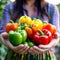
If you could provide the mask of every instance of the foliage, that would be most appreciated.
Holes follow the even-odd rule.
[[[3,45],[1,41],[0,42],[0,60],[4,60],[5,56],[7,52],[7,48]]]
[[[7,52],[7,48],[5,47],[1,41],[1,38],[0,41],[0,60],[4,60],[4,58]],[[10,1],[8,0],[0,0],[0,22],[1,24],[2,16],[2,9],[4,8],[5,4],[6,4]]]
[[[59,12],[60,14],[60,6],[58,6]]]
[[[9,0],[0,0],[0,21],[2,18],[1,19],[2,13],[2,9],[4,8],[5,4],[9,2]]]

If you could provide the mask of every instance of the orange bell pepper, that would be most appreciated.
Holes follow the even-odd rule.
[[[18,23],[15,23],[10,20],[10,22],[13,22],[11,23],[6,24],[6,31],[7,33],[12,30],[15,31],[18,27]]]

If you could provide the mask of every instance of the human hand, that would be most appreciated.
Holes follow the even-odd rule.
[[[49,49],[55,47],[59,41],[59,35],[60,34],[56,33],[50,43],[46,45],[41,45],[41,44],[38,46],[34,46],[29,49],[29,52],[32,54],[40,54],[40,53],[48,51]]]
[[[7,40],[8,38],[8,33],[6,32],[4,32],[0,34],[1,38],[2,39]]]
[[[12,49],[14,52],[21,54],[27,54],[28,52],[29,46],[26,44],[21,44],[17,46],[13,46]]]
[[[59,35],[60,37],[59,33],[55,33],[55,34],[52,39],[50,43],[46,45],[39,45],[39,48],[45,49],[49,49],[48,50],[53,47],[54,47],[58,44],[59,40]]]
[[[13,46],[10,42],[8,38],[8,33],[4,32],[2,33],[1,34],[1,39],[5,46],[6,46],[10,49],[17,53],[23,54],[21,53],[27,53],[29,48],[30,47],[26,44],[22,45],[24,44],[21,44],[17,46]]]
[[[51,47],[52,46],[48,44],[46,45],[39,45],[39,48],[43,50],[43,52],[48,51]]]
[[[56,32],[53,37],[55,39],[59,38],[60,36],[58,32]]]
[[[34,46],[29,49],[29,53],[34,54],[40,54],[46,51],[47,51],[47,49],[43,49],[37,46]]]

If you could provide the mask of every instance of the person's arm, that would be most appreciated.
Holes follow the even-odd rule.
[[[52,24],[56,26],[57,32],[59,32],[59,12],[57,6],[54,6],[54,9],[51,10],[53,10],[52,15],[52,19],[51,22],[52,20]]]
[[[10,49],[17,53],[26,53],[29,48],[29,46],[25,44],[24,45],[22,44],[18,46],[13,46],[10,42],[8,38],[8,34],[9,33],[5,32],[5,25],[10,22],[9,21],[11,18],[9,12],[9,6],[8,5],[3,9],[2,18],[1,25],[0,34],[1,32],[0,36],[3,43],[7,48],[8,46],[8,49]]]
[[[57,6],[53,6],[52,10],[53,10],[52,15],[52,20],[51,20],[53,25],[57,26],[56,27],[57,32],[58,34],[57,33],[58,38],[57,39],[53,39],[52,41],[52,45],[53,47],[57,45],[59,41],[59,12]],[[53,8],[54,8],[55,9],[53,9]]]
[[[0,26],[0,36],[2,32],[2,34],[6,34],[5,33],[6,29],[5,31],[5,26],[8,22],[9,24],[10,17],[9,10],[9,6],[7,4],[3,9],[2,14],[2,18]],[[2,37],[1,39],[4,45],[5,44],[6,46],[6,43],[4,39]],[[7,38],[7,33],[5,37]]]
[[[39,46],[35,46],[31,47],[31,49],[29,51],[30,53],[35,54],[40,54],[40,53],[48,50],[53,47],[54,47],[58,44],[59,40],[59,33],[56,33],[56,34],[55,38],[52,39],[50,43],[46,45],[42,45],[40,44]],[[59,13],[57,7],[54,7],[54,11],[52,17],[52,21],[54,26],[55,25],[57,29],[57,32],[59,32]]]
[[[52,20],[51,20],[53,25],[55,25],[57,30],[57,36],[56,34],[57,38],[53,38],[51,42],[47,45],[44,46],[46,47],[43,46],[39,46],[44,48],[48,47],[46,48],[51,48],[56,46],[58,44],[59,40],[59,35],[60,37],[59,30],[59,12],[57,6],[54,6],[54,8],[52,14]]]
[[[10,18],[10,14],[7,12],[9,12],[8,7],[8,5],[6,5],[3,10],[2,13],[2,18],[0,26],[0,33],[5,32],[5,25],[9,22]]]

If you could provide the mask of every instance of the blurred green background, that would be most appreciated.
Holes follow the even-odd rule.
[[[7,48],[5,47],[1,41],[1,38],[0,41],[0,60],[4,60],[5,56],[7,52]],[[9,2],[9,0],[0,0],[0,22],[1,24],[2,16],[2,10],[7,2],[8,4]]]
[[[7,48],[5,47],[1,41],[0,42],[0,60],[4,60],[4,58],[7,52]],[[9,3],[11,1],[9,0],[0,0],[0,22],[1,24],[2,16],[2,9],[4,8],[5,4]],[[59,51],[60,47],[60,42],[56,47],[57,49],[55,50]],[[58,53],[60,52],[55,53],[57,54],[57,59],[58,58],[57,60],[60,58],[58,56],[59,56]],[[58,5],[57,6],[59,10],[60,13],[60,4]],[[1,40],[1,39],[0,38],[0,40]]]

